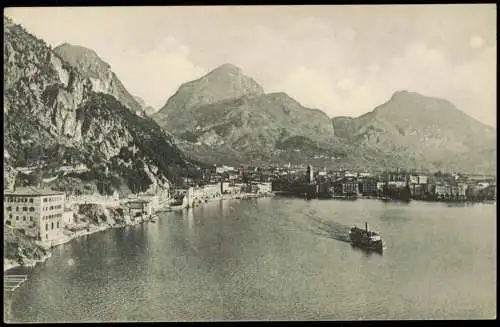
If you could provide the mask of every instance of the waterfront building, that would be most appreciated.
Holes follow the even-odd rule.
[[[434,195],[435,193],[435,186],[437,185],[429,183],[427,184],[422,184],[424,188],[424,193],[429,194],[430,194]]]
[[[75,218],[73,210],[66,210],[66,208],[64,212],[63,210],[62,219],[62,221],[61,219],[63,225],[70,225],[74,223],[75,222]]]
[[[226,191],[231,188],[228,183],[224,182],[225,183],[218,183],[208,184],[201,187],[196,187],[191,189],[191,192],[189,200],[191,200],[195,202],[199,202],[206,199],[215,197],[220,196],[222,192]]]
[[[418,184],[427,184],[428,182],[428,177],[423,175],[419,175],[418,178]]]
[[[265,183],[259,183],[258,186],[258,193],[264,193],[262,194],[270,193],[272,191],[272,187],[271,183],[267,182]]]
[[[143,215],[148,215],[152,214],[152,211],[151,204],[149,201],[142,199],[135,199],[127,202],[128,212],[130,216],[131,217],[135,217]]]
[[[139,196],[139,199],[141,199],[149,202],[151,207],[151,210],[154,211],[158,210],[160,206],[160,199],[159,195],[154,195],[147,194]]]
[[[410,186],[411,195],[415,198],[421,198],[424,196],[424,192],[425,190],[423,185],[419,184],[414,184]]]
[[[434,195],[438,198],[442,198],[449,197],[451,194],[451,186],[447,184],[436,184],[435,187],[434,191]]]
[[[409,177],[409,183],[412,184],[419,184],[419,176],[411,175]]]
[[[465,199],[468,186],[466,183],[458,183],[458,196]]]
[[[358,182],[355,178],[351,177],[346,177],[340,180],[341,186],[341,193],[344,195],[358,195],[359,193],[359,186]]]
[[[362,180],[360,184],[361,187],[360,192],[364,195],[372,196],[376,196],[378,193],[378,189],[377,185],[378,183],[376,179],[372,178],[367,178]]]
[[[406,186],[406,182],[402,181],[390,181],[387,183],[389,188],[402,188]]]
[[[63,224],[63,216],[65,200],[65,193],[46,189],[39,189],[32,187],[26,187],[4,192],[4,204],[5,224],[14,228],[22,230],[26,234],[32,236],[41,241],[48,241],[56,239],[62,234]]]

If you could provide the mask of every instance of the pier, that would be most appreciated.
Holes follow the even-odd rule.
[[[8,292],[12,292],[14,291],[24,283],[27,279],[27,275],[4,275],[4,293]]]

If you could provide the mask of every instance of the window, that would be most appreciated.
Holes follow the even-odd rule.
[[[57,222],[57,229],[59,229],[59,222]]]
[[[7,225],[11,226],[11,222],[12,221],[8,220],[6,222]]]
[[[48,229],[48,224],[46,224],[45,226],[46,228],[46,232]]]
[[[28,217],[30,218],[30,221],[33,221],[33,216]]]
[[[27,211],[29,209],[27,207],[23,207],[23,211]]]
[[[19,216],[16,216],[16,221],[20,220],[19,219]]]
[[[34,207],[30,207],[29,210],[30,212],[34,212],[35,210],[35,208]]]
[[[29,201],[31,203],[33,203],[34,202],[33,198],[30,198]]]
[[[23,221],[26,221],[26,216],[23,216]]]
[[[9,218],[12,219],[12,214],[9,214]]]
[[[9,206],[5,209],[7,209],[7,211],[11,211],[12,209],[13,208]]]
[[[54,228],[54,223],[52,221],[51,226],[52,231]]]
[[[44,197],[43,202],[47,202],[47,198],[45,198]]]
[[[19,207],[16,207],[16,211],[19,211]]]
[[[48,235],[46,233],[46,239],[48,239]]]

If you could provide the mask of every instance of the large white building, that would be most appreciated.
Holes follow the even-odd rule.
[[[63,217],[65,198],[65,193],[46,189],[38,189],[31,187],[26,187],[4,192],[4,224],[13,228],[23,230],[26,234],[31,235],[42,241],[48,241],[56,239],[62,234],[63,225]]]

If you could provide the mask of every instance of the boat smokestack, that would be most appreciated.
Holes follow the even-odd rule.
[[[367,232],[368,230],[368,225],[366,221],[365,223],[365,228]]]

